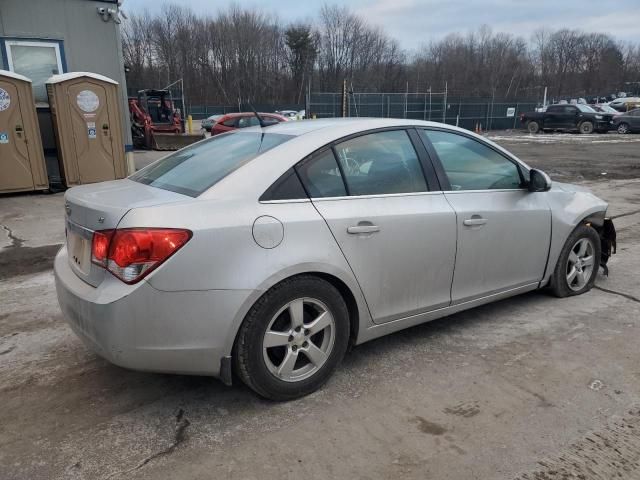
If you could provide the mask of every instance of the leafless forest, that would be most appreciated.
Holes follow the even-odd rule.
[[[192,9],[166,4],[159,14],[131,13],[123,25],[123,42],[125,62],[129,68],[128,85],[134,88],[163,87],[181,77],[191,104],[230,105],[246,100],[258,103],[302,103],[309,83],[312,91],[340,91],[344,79],[358,92],[411,92],[442,91],[446,82],[450,93],[469,97],[536,98],[545,85],[553,96],[569,95],[573,96],[604,95],[620,91],[636,91],[640,86],[640,45],[621,42],[608,33],[590,33],[568,29],[553,31],[541,29],[528,39],[494,31],[486,25],[471,33],[453,33],[440,40],[430,40],[426,31],[423,46],[416,51],[407,51],[381,28],[373,26],[344,7],[325,5],[316,14],[312,22],[285,24],[275,16],[234,6],[215,15],[204,15]]]

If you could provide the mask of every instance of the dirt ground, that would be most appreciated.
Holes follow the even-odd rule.
[[[584,135],[567,133],[541,134],[533,135],[519,131],[493,132],[486,136],[503,146],[531,165],[542,169],[558,181],[571,182],[590,180],[640,178],[640,135],[622,135],[612,132],[608,134]]]
[[[640,278],[640,136],[596,135],[531,135],[503,131],[489,135],[531,165],[545,169],[555,180],[580,182],[608,201],[618,229],[619,250],[610,263],[610,277],[599,276],[596,289],[580,297],[558,299],[537,291],[409,329],[354,348],[329,383],[320,391],[301,400],[280,404],[263,401],[239,384],[229,388],[210,378],[139,373],[112,366],[85,348],[65,324],[57,304],[51,268],[52,257],[64,238],[62,195],[14,195],[0,198],[0,479],[256,479],[275,478],[512,479],[527,480],[640,478]]]

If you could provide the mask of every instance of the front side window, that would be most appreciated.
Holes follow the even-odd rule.
[[[196,197],[235,170],[259,155],[285,142],[293,137],[289,135],[273,134],[257,132],[236,132],[212,137],[206,141],[200,142],[161,159],[140,170],[129,178],[132,180],[159,188]]]
[[[348,191],[350,195],[369,195],[423,192],[428,190],[422,168],[412,143],[406,131],[402,130],[378,132],[364,135],[343,142],[334,147],[344,176]]]
[[[47,103],[48,100],[45,83],[47,79],[53,75],[63,73],[63,69],[59,42],[34,41],[8,40],[5,43],[6,47],[9,70],[27,77],[32,80],[32,84],[34,91],[35,101]]]
[[[518,166],[498,152],[472,138],[450,132],[421,130],[421,135],[425,136],[432,144],[439,158],[453,190],[480,190],[503,189],[517,189],[522,188],[522,180]]]

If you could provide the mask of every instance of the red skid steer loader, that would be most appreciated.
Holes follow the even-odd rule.
[[[129,109],[134,147],[139,148],[158,150],[177,150],[205,138],[202,134],[185,134],[182,120],[180,114],[175,108],[169,90],[157,90],[149,89],[139,91],[137,97],[129,98]]]

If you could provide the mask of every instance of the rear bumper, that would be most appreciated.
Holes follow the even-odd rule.
[[[91,350],[112,363],[130,369],[156,372],[219,376],[222,358],[230,356],[235,335],[236,316],[252,291],[241,290],[220,290],[165,292],[155,289],[146,281],[129,287],[110,275],[96,288],[79,279],[69,266],[66,248],[62,248],[54,262],[55,281],[58,299],[63,314],[74,332]]]

